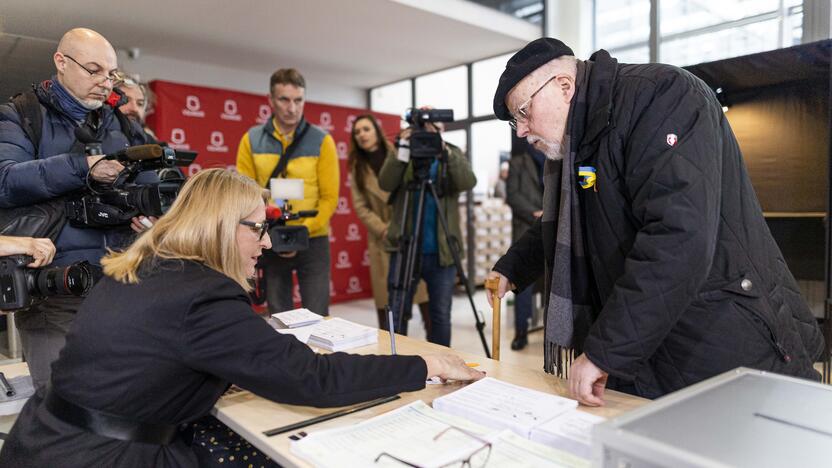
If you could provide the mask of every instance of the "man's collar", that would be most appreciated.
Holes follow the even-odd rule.
[[[617,60],[611,57],[606,50],[601,49],[593,54],[588,60],[593,64],[587,71],[590,75],[585,81],[588,86],[587,93],[587,122],[585,130],[580,146],[583,147],[591,144],[607,130],[611,123],[612,107],[612,89],[617,76],[618,66]],[[579,147],[577,158],[581,159],[582,152]]]

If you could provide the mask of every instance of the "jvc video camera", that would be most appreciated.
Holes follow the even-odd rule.
[[[102,276],[101,268],[90,264],[85,261],[68,266],[33,269],[25,266],[33,261],[32,257],[25,255],[0,256],[0,310],[9,311],[26,308],[34,304],[37,300],[52,296],[67,295],[83,297]]]
[[[130,147],[110,155],[105,155],[104,160],[114,160],[120,162],[125,168],[112,184],[102,184],[88,180],[87,189],[74,197],[70,197],[66,203],[67,217],[72,225],[78,227],[106,228],[130,224],[132,217],[141,215],[158,217],[166,213],[178,194],[184,179],[171,179],[152,184],[139,184],[134,182],[140,172],[190,165],[196,157],[196,152],[177,151],[157,144],[148,144]],[[87,155],[102,155],[99,142],[86,143],[85,151]]]
[[[300,225],[286,225],[287,221],[316,216],[319,212],[316,210],[309,210],[292,213],[290,205],[286,205],[284,210],[270,205],[267,209],[267,219],[270,225],[269,232],[272,244],[272,250],[277,253],[283,253],[301,251],[308,249],[309,245],[309,233],[307,227]]]
[[[425,130],[425,123],[444,122],[452,122],[454,119],[453,109],[426,109],[408,108],[405,113],[404,120],[412,126],[413,130],[409,138],[410,158],[414,160],[414,164],[418,164],[418,160],[434,159],[439,157],[442,152],[442,140],[439,132],[429,132]]]

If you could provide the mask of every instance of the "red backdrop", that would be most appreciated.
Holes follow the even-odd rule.
[[[191,175],[204,168],[223,167],[235,168],[236,154],[239,140],[250,127],[263,123],[272,115],[267,96],[220,89],[187,85],[157,80],[149,83],[156,96],[155,112],[148,116],[148,123],[160,140],[166,141],[174,148],[191,150],[199,153],[195,162],[186,172]],[[368,110],[308,102],[305,106],[305,116],[308,121],[321,127],[332,135],[336,143],[339,157],[341,181],[338,207],[330,222],[331,272],[330,296],[332,303],[371,296],[366,229],[354,213],[348,180],[347,157],[351,127],[356,116]],[[387,133],[399,130],[399,116],[375,113]],[[299,292],[295,286],[295,302],[299,305]]]

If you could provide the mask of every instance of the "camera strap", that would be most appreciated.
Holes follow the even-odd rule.
[[[43,116],[40,102],[35,92],[30,90],[16,95],[12,97],[11,102],[17,113],[20,119],[21,127],[33,146],[34,150],[34,159],[39,159],[39,149],[40,137],[42,132]]]
[[[299,145],[310,126],[302,116],[302,118],[295,132],[295,136],[291,144],[285,150],[281,156],[276,167],[271,175],[269,179],[282,177],[286,176],[285,171],[288,164],[289,160]]]

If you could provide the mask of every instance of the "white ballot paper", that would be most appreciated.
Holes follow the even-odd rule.
[[[317,467],[359,467],[370,466],[399,468],[404,465],[392,458],[385,456],[375,461],[383,452],[412,464],[425,467],[439,467],[465,458],[473,453],[490,447],[486,466],[490,468],[499,467],[567,467],[582,468],[590,466],[588,461],[571,455],[524,439],[508,431],[492,431],[458,417],[437,412],[420,400],[408,405],[354,425],[312,433],[300,440],[291,442],[292,453]],[[477,435],[472,436],[455,429],[447,429],[452,426]],[[449,430],[437,439],[436,435]]]
[[[577,401],[523,387],[492,378],[487,377],[452,393],[435,399],[432,406],[436,410],[460,416],[482,425],[497,429],[508,429],[525,438],[530,438],[533,429],[567,411],[577,408]]]

